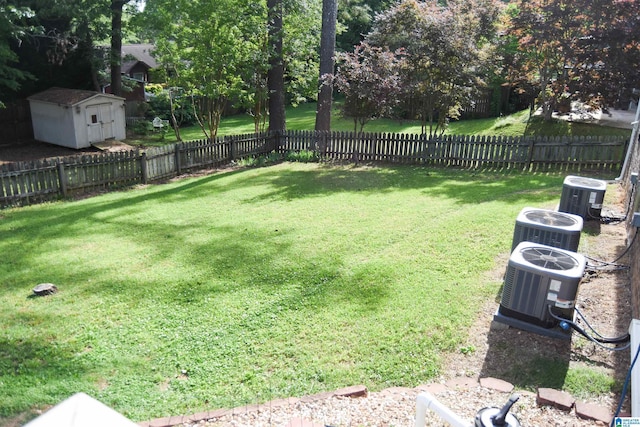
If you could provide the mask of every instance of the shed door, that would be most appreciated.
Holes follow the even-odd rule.
[[[114,121],[111,108],[112,108],[112,104],[102,104],[99,105],[102,122],[102,130],[104,139],[110,139],[114,138],[114,133],[113,129],[114,125]]]
[[[111,104],[99,104],[86,107],[86,118],[87,122],[89,143],[100,142],[114,137],[113,128],[113,116],[111,110]]]

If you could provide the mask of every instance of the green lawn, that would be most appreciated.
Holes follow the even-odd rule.
[[[630,130],[609,127],[583,123],[575,123],[559,120],[548,123],[537,117],[529,119],[529,111],[525,110],[505,117],[471,120],[451,121],[446,133],[454,135],[518,136],[531,135],[546,136],[581,135],[615,135],[630,136]],[[307,103],[294,108],[290,107],[286,112],[287,130],[314,130],[316,103]],[[420,134],[421,130],[420,123],[413,121],[401,121],[385,119],[380,119],[369,122],[364,128],[365,132],[383,132]],[[253,133],[254,129],[252,118],[244,113],[234,116],[223,118],[219,130],[219,136]],[[152,145],[161,145],[176,142],[175,135],[171,131],[162,139],[156,135],[152,135],[146,138],[139,137],[133,138],[129,142],[133,144]],[[334,110],[332,117],[332,130],[339,131],[354,131],[353,121],[340,116],[338,111]],[[190,141],[204,138],[202,131],[197,125],[181,129],[181,136],[184,141]]]
[[[266,168],[245,169],[78,200],[0,211],[0,278],[0,417],[9,417],[34,408],[55,404],[73,393],[84,391],[136,421],[313,393],[361,383],[373,391],[392,386],[414,386],[434,379],[446,354],[469,350],[465,337],[481,303],[497,295],[501,284],[487,278],[486,272],[496,268],[496,258],[510,249],[515,216],[525,206],[552,207],[558,201],[564,175],[549,174],[492,173],[406,167],[375,168],[286,163]],[[32,287],[41,282],[54,282],[61,291],[49,297],[30,297]]]

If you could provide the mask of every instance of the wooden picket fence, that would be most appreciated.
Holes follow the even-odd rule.
[[[219,167],[241,159],[276,152],[282,154],[306,150],[318,152],[324,161],[335,161],[406,164],[443,167],[533,170],[599,171],[614,172],[620,169],[625,152],[626,138],[618,137],[541,138],[447,136],[436,138],[410,134],[296,131],[289,131],[284,133],[242,135],[172,144],[162,147],[122,152],[77,156],[0,165],[0,207],[24,205],[169,179],[187,172]]]
[[[614,171],[620,168],[624,157],[627,140],[623,137],[528,137],[464,136],[448,135],[437,137],[413,134],[335,132],[323,133],[308,131],[289,131],[281,137],[277,148],[279,152],[310,150],[318,151],[324,159],[360,162],[382,162],[468,168],[518,168],[524,170],[535,170],[550,169],[578,171],[583,170],[606,171]]]

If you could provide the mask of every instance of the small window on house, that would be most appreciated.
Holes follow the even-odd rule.
[[[92,124],[97,124],[98,122],[97,114],[96,116],[95,114],[91,116],[91,120]]]
[[[144,73],[134,73],[133,76],[134,79],[140,81],[144,81]]]

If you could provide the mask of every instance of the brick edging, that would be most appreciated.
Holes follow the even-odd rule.
[[[350,397],[354,398],[367,397],[369,393],[365,385],[356,385],[328,392],[324,392],[306,396],[272,400],[261,404],[253,404],[229,409],[225,408],[188,415],[165,417],[137,423],[140,427],[171,427],[188,422],[192,423],[219,418],[225,416],[257,411],[265,409],[292,405],[298,402],[311,402],[323,400],[333,397]],[[548,388],[538,388],[536,396],[536,403],[540,406],[551,406],[569,413],[574,408],[577,418],[602,422],[608,424],[614,415],[606,408],[600,405],[576,401],[570,394],[562,391]],[[515,389],[514,385],[501,379],[489,377],[479,378],[457,377],[442,383],[432,383],[418,386],[414,388],[394,387],[382,390],[378,393],[399,394],[415,391],[437,394],[447,390],[463,390],[478,386],[504,393],[510,393]]]

